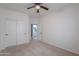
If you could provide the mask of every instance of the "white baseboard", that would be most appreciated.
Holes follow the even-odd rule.
[[[79,52],[73,51],[69,49],[64,48],[60,46],[58,46],[54,44],[44,40],[41,40],[42,42],[52,45],[61,49],[63,49],[70,52],[74,53],[79,55]]]

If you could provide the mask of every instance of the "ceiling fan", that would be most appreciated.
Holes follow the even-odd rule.
[[[35,4],[31,7],[26,8],[28,9],[35,8],[37,9],[37,13],[39,13],[39,9],[42,8],[46,10],[48,10],[48,8],[44,6],[42,6],[42,3],[32,3]]]

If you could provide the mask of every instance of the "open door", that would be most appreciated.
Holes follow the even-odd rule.
[[[36,39],[37,41],[38,37],[38,33],[37,24],[31,24],[31,38],[32,40]]]

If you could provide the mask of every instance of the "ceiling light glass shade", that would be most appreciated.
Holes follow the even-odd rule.
[[[36,5],[36,9],[40,9],[40,6],[38,5]]]

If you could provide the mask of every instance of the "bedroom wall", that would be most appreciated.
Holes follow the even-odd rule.
[[[63,8],[64,9],[62,9],[58,11],[53,11],[52,13],[45,16],[41,18],[41,23],[42,27],[43,37],[42,41],[43,41],[49,44],[54,45],[61,48],[65,49],[72,52],[77,53],[79,54],[79,4],[72,4],[68,6]]]

